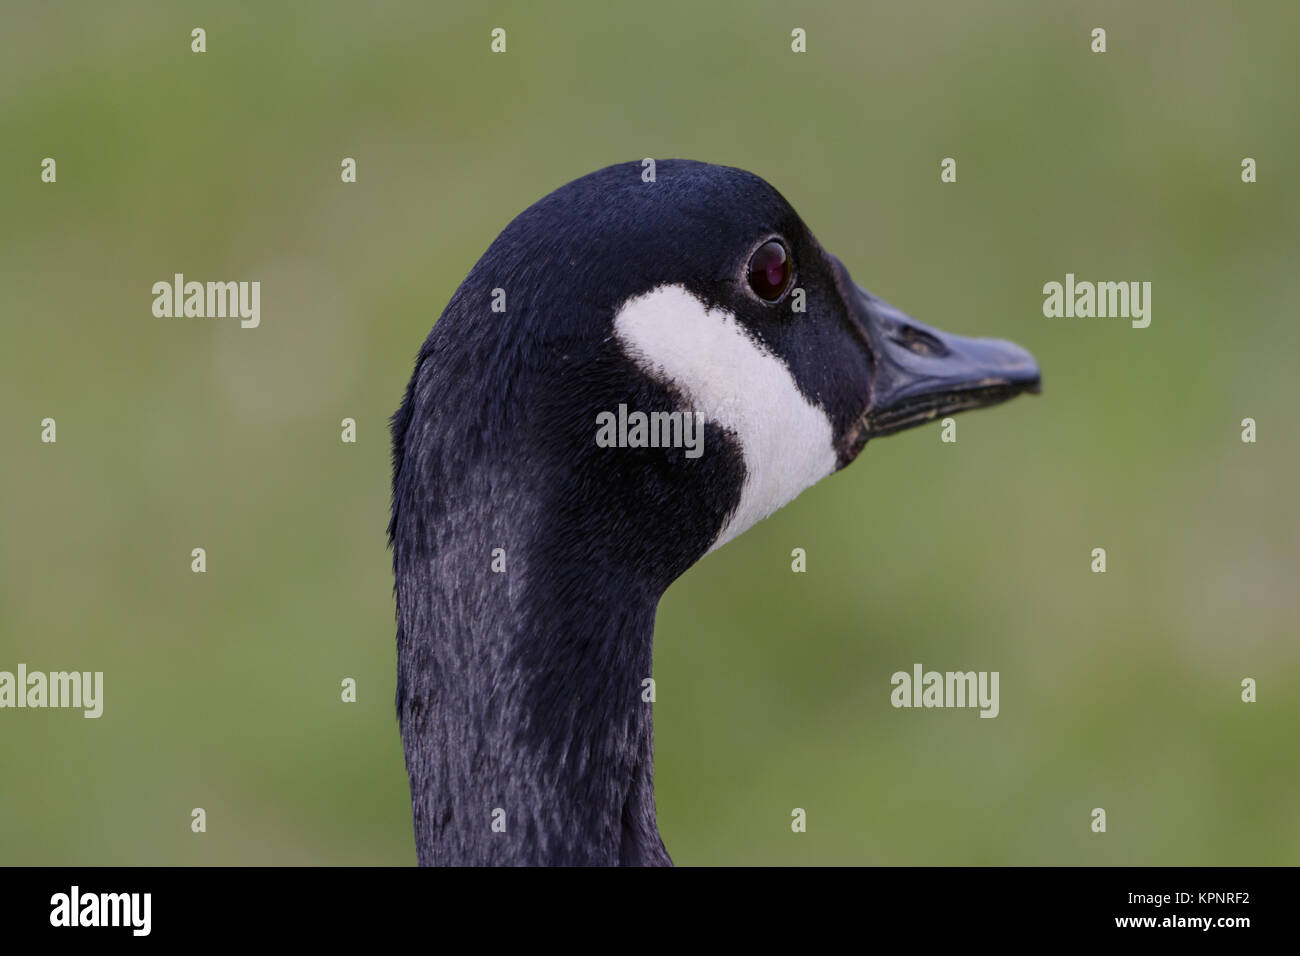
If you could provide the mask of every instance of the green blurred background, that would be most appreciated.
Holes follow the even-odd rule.
[[[0,710],[0,864],[412,864],[415,858],[394,699],[394,621],[385,527],[389,488],[388,417],[397,406],[419,345],[454,289],[508,219],[560,184],[615,161],[681,156],[743,166],[773,182],[864,285],[922,320],[955,332],[1009,337],[1034,351],[1045,373],[1045,395],[959,418],[957,445],[940,444],[938,424],[871,444],[860,460],[686,574],[661,603],[656,638],[657,793],[661,831],[678,864],[1279,864],[1300,862],[1300,661],[1296,640],[1300,523],[1294,502],[1300,130],[1299,7],[1291,3],[655,3],[636,4],[138,4],[11,4],[0,22],[0,669],[104,670],[105,716],[87,721],[76,711]],[[891,708],[889,674],[918,662],[937,670],[1000,670],[1001,716]],[[1041,286],[1069,272],[1083,279],[1152,281],[1153,324],[1043,318]],[[172,276],[262,281],[262,324],[152,317],[150,286]],[[1108,574],[1089,573],[1091,548],[1108,549]],[[939,161],[957,158],[958,183],[940,184]],[[358,444],[340,443],[341,418],[358,420]],[[1094,26],[1107,28],[1109,53],[1088,51]],[[790,573],[791,548],[808,549],[808,573]],[[207,809],[208,833],[190,833],[190,808]],[[1259,161],[1259,183],[1240,182],[1242,157]],[[1091,808],[1108,810],[1108,833],[1089,832]],[[358,183],[340,183],[342,157],[357,158]],[[38,441],[44,417],[57,418],[58,444]],[[1245,676],[1259,680],[1259,703],[1239,701]],[[808,53],[790,53],[791,28],[807,29]],[[791,808],[808,810],[807,834],[790,832]],[[191,573],[190,550],[207,548],[208,573]],[[358,703],[340,703],[342,678],[358,680]],[[495,26],[507,29],[508,53],[488,52]],[[43,157],[57,159],[57,184],[39,182]],[[1258,420],[1258,444],[1240,442],[1245,416]],[[190,53],[194,26],[206,28],[208,53]]]

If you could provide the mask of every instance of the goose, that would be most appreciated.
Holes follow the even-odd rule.
[[[656,824],[652,706],[646,699],[656,605],[670,583],[700,559],[856,458],[868,441],[962,410],[991,406],[1041,386],[1031,354],[1011,342],[955,336],[922,324],[855,284],[845,266],[822,247],[777,189],[745,170],[687,160],[665,160],[647,178],[642,162],[613,165],[570,182],[524,210],[500,233],[460,285],[423,343],[401,405],[392,418],[392,504],[388,531],[395,580],[398,719],[409,780],[417,856],[420,865],[672,865]],[[662,442],[624,425],[626,441],[598,443],[598,431],[621,406],[659,422]],[[700,424],[700,444],[693,455],[676,423]]]

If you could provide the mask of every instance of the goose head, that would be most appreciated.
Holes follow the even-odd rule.
[[[857,457],[869,441],[955,412],[986,407],[1039,388],[1039,370],[1027,351],[1006,341],[958,336],[922,324],[859,286],[772,186],[744,170],[678,160],[659,162],[651,179],[638,162],[609,167],[570,183],[529,207],[505,228],[458,288],[421,349],[402,405],[394,417],[392,540],[398,616],[398,709],[410,779],[419,859],[423,863],[667,863],[654,818],[652,708],[642,692],[650,672],[654,609],[666,587],[688,567]]]

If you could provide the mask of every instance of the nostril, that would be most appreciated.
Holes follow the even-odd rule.
[[[948,354],[948,349],[938,338],[927,332],[909,325],[903,325],[890,337],[897,343],[915,354],[923,356],[943,356]]]

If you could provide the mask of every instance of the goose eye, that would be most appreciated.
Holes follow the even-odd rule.
[[[790,261],[784,246],[780,241],[772,240],[765,243],[755,251],[749,265],[748,280],[753,291],[761,298],[770,302],[780,298],[789,284],[791,273]]]

